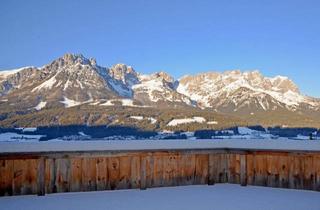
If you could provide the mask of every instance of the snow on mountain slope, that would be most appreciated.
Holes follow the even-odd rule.
[[[32,66],[28,66],[30,67],[24,67],[16,69],[8,70],[4,70],[0,71],[0,81],[5,79],[9,76],[17,73],[25,69],[32,68],[36,68]]]
[[[99,101],[91,103],[90,105],[108,106],[120,106],[137,107],[147,107],[149,106],[142,105],[138,103],[140,101],[136,101],[131,99],[109,99],[111,100],[103,101]]]
[[[81,102],[70,99],[66,97],[65,96],[63,101],[59,101],[64,104],[66,108],[75,107],[73,106],[78,106],[84,103],[87,103],[92,102],[90,100],[86,102]]]
[[[168,102],[179,103],[189,105],[194,105],[190,98],[180,93],[176,92],[174,85],[174,79],[165,72],[159,72],[151,75],[143,75],[139,76],[140,83],[132,86],[134,93],[134,98],[155,103],[160,102],[158,101],[164,102]]]
[[[179,119],[174,119],[170,121],[167,125],[168,126],[176,126],[181,124],[192,123],[202,123],[206,122],[206,119],[202,117],[195,117],[191,118],[187,118]]]
[[[124,64],[116,64],[109,69],[108,72],[109,76],[114,79],[113,80],[109,80],[109,83],[113,89],[114,90],[121,96],[126,97],[132,97],[133,93],[132,88],[132,86],[138,83],[139,83],[138,74],[139,73],[135,72],[133,68]]]
[[[56,77],[58,73],[56,74],[49,79],[42,83],[38,86],[37,85],[34,89],[33,88],[31,92],[40,91],[38,90],[45,89],[51,89],[57,82],[57,81]]]
[[[285,107],[291,109],[295,109],[302,103],[307,104],[313,107],[319,105],[311,100],[307,97],[300,94],[298,87],[290,80],[286,77],[279,76],[272,78],[263,77],[258,71],[246,72],[237,71],[229,71],[222,73],[205,73],[192,76],[186,76],[180,79],[177,91],[182,94],[188,96],[193,100],[197,101],[200,106],[205,107],[210,107],[218,109],[222,107],[233,106],[236,110],[239,106],[254,105],[259,105],[256,107],[264,110],[274,109],[276,107]]]
[[[10,71],[0,72],[0,102],[13,106],[18,106],[23,108],[40,110],[44,107],[49,108],[56,106],[67,107],[85,104],[107,106],[119,105],[136,107],[189,106],[214,109],[225,112],[234,112],[246,109],[248,114],[260,111],[272,111],[282,109],[293,111],[298,110],[320,110],[320,100],[300,94],[298,87],[287,77],[279,76],[272,78],[265,77],[257,71],[248,72],[234,71],[228,71],[223,73],[213,72],[205,73],[192,76],[185,76],[176,82],[168,73],[160,72],[149,75],[141,75],[130,66],[123,64],[116,64],[109,68],[97,65],[96,60],[92,58],[88,59],[82,55],[72,54],[67,54],[40,68],[27,67]]]
[[[34,108],[39,111],[40,110],[44,108],[46,106],[47,102],[41,101],[42,102],[38,102],[40,103],[36,106]]]

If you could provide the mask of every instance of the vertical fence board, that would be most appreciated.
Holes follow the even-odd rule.
[[[260,154],[256,154],[254,160],[255,179],[255,185],[262,186],[266,186],[267,184],[267,167],[266,160],[267,160],[265,155]]]
[[[219,174],[219,166],[218,166],[220,159],[219,160],[219,155],[215,154],[209,154],[209,161],[208,178],[208,184],[211,185],[212,185],[219,182],[219,178],[218,180]]]
[[[102,157],[98,157],[96,160],[96,180],[97,190],[106,190],[107,188],[107,178],[108,180],[107,174],[108,176],[107,167],[107,162],[106,158]]]
[[[245,155],[239,155],[240,157],[240,182],[241,186],[246,186],[247,184],[247,156]]]
[[[254,162],[253,164],[254,155],[252,154],[248,154],[246,155],[247,159],[246,169],[247,175],[247,184],[250,185],[254,185]]]
[[[163,156],[163,166],[164,171],[163,176],[164,182],[164,186],[174,186],[177,184],[178,178],[178,172],[177,168],[178,164],[178,156],[175,154],[171,154]]]
[[[179,185],[192,185],[194,181],[195,167],[195,155],[189,154],[182,154],[179,158],[179,172],[178,172],[180,175],[178,182],[179,182]]]
[[[154,155],[154,159],[153,176],[153,187],[158,187],[163,186],[163,166],[162,155],[157,153]]]
[[[91,191],[96,190],[96,160],[95,158],[87,157],[81,159],[81,185],[82,191]]]
[[[13,183],[14,172],[14,161],[12,160],[0,160],[0,196],[7,196],[15,194],[14,191],[12,183]]]
[[[37,188],[38,184],[37,180],[38,164],[39,159],[29,159],[28,164],[28,176],[27,178],[29,183],[29,187],[31,191],[31,194],[37,194]]]
[[[56,180],[57,192],[68,192],[70,191],[71,171],[71,160],[68,158],[62,158],[60,159],[56,159]]]
[[[117,189],[130,189],[131,187],[131,157],[129,156],[124,156],[119,158],[119,181]]]
[[[153,155],[149,155],[145,157],[146,159],[146,187],[148,188],[152,187],[154,170],[154,162]]]
[[[228,172],[229,163],[228,162],[228,154],[227,154],[221,153],[223,154],[219,154],[219,164],[218,162],[219,170],[219,183],[224,183],[228,182],[229,175]]]
[[[140,188],[140,161],[141,161],[139,156],[133,156],[131,160],[131,184],[132,188]]]
[[[289,186],[289,171],[290,169],[288,160],[288,156],[286,155],[280,155],[278,156],[279,160],[280,167],[279,170],[279,175],[280,187],[283,188],[288,188]]]
[[[46,194],[53,193],[54,185],[55,187],[55,182],[53,178],[54,176],[54,168],[55,166],[54,161],[55,160],[46,158],[45,161],[45,192]]]
[[[320,155],[315,155],[314,158],[315,175],[315,188],[314,190],[320,191]]]
[[[196,162],[195,179],[195,184],[207,184],[208,182],[208,155],[204,154],[198,154],[200,155],[196,155]]]
[[[310,190],[312,190],[314,188],[315,184],[315,176],[314,171],[315,169],[313,163],[313,156],[309,155],[305,155],[304,158],[304,188]]]
[[[120,169],[119,165],[120,165],[118,157],[109,157],[108,160],[108,169],[107,167],[108,173],[108,182],[110,186],[110,189],[113,190],[117,189],[118,183],[119,183]]]
[[[229,163],[228,172],[229,175],[228,176],[229,183],[233,183],[236,184],[240,183],[240,155],[238,154],[229,154],[229,160],[228,158]]]
[[[146,190],[147,184],[147,162],[146,157],[143,153],[141,156],[140,154],[140,189],[144,190],[145,188]]]
[[[70,172],[71,170],[71,176],[70,191],[72,192],[76,192],[81,191],[82,187],[82,159],[80,158],[72,158],[71,161],[71,167]]]
[[[38,159],[38,163],[37,178],[37,193],[40,197],[41,196],[45,195],[45,161],[44,157],[40,157],[42,158]]]
[[[294,189],[296,188],[296,185],[295,176],[297,172],[296,167],[297,169],[296,164],[296,160],[295,162],[296,157],[292,155],[290,155],[288,160],[290,164],[289,167],[289,174],[288,187]],[[269,184],[268,182],[268,186],[270,186]]]
[[[13,194],[16,195],[21,195],[25,194],[24,189],[25,177],[26,171],[26,167],[25,160],[21,159],[17,160],[14,160],[14,166],[13,183]]]

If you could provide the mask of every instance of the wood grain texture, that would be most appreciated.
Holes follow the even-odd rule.
[[[50,154],[34,156],[20,154],[15,160],[13,156],[7,159],[3,158],[0,161],[0,196],[35,194],[66,192],[126,189],[137,188],[143,189],[155,187],[223,183],[232,183],[244,185],[252,185],[287,188],[313,190],[320,191],[320,153],[298,153],[258,151],[231,151],[189,150],[187,151],[116,152],[104,154],[99,151],[95,157],[95,152],[86,155],[82,154],[71,156],[67,154],[57,156]]]

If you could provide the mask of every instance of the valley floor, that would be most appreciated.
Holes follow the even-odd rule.
[[[0,197],[0,210],[53,210],[57,209],[62,210],[88,210],[92,209],[99,210],[105,209],[112,210],[125,210],[129,209],[136,210],[181,210],[201,210],[208,209],[212,210],[216,209],[221,210],[281,210],[320,210],[320,192],[286,189],[246,186],[248,187],[242,187],[238,185],[228,184],[217,184],[212,186],[192,186],[176,187],[156,188],[144,190],[126,190],[76,193],[69,193],[51,194],[44,196],[24,196]]]

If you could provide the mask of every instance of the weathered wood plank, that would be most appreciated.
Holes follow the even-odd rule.
[[[24,188],[25,184],[25,179],[27,171],[26,167],[27,167],[25,160],[21,159],[17,160],[14,160],[14,172],[13,189],[13,194],[16,195],[22,195],[26,194],[26,192]]]
[[[314,156],[314,160],[315,176],[315,186],[314,190],[319,191],[320,191],[320,155],[316,155]]]
[[[178,157],[176,154],[168,154],[170,155],[165,155],[162,160],[164,165],[163,166],[164,171],[163,176],[164,182],[164,186],[174,186],[177,184],[178,180],[178,159],[177,161]]]
[[[88,158],[83,158],[82,161],[82,176],[81,174],[82,185],[83,191],[95,191],[97,190],[96,179],[96,162],[97,162],[96,158],[92,157]]]
[[[29,182],[29,186],[31,191],[31,194],[37,194],[37,177],[38,163],[38,159],[31,159],[27,161],[28,163],[28,174],[27,178]]]
[[[101,157],[97,157],[96,160],[96,179],[97,190],[104,190],[108,189],[107,186],[108,175],[107,166],[107,162],[106,158]]]
[[[15,194],[14,191],[13,180],[14,174],[14,170],[13,165],[14,167],[14,161],[12,160],[0,160],[0,196],[6,196]]]
[[[131,184],[132,188],[140,188],[140,179],[141,181],[140,174],[140,157],[138,156],[132,156],[131,159]]]
[[[154,160],[152,155],[149,154],[145,157],[146,161],[146,187],[148,188],[152,187],[154,170]]]
[[[38,196],[44,196],[45,194],[45,159],[46,158],[42,157],[38,160],[38,164],[37,179],[37,192]]]
[[[219,154],[219,160],[218,164],[219,168],[218,167],[219,175],[219,183],[227,183],[228,181],[229,176],[228,173],[229,172],[228,167],[229,167],[228,154]]]
[[[56,178],[55,182],[57,187],[57,192],[69,192],[70,190],[71,172],[71,160],[68,158],[64,158],[62,159],[56,159],[55,164],[56,162]]]
[[[163,175],[164,171],[163,166],[164,168],[162,159],[163,155],[155,154],[154,157],[153,174],[153,178],[152,187],[159,187],[163,186]]]
[[[247,184],[250,185],[254,185],[254,155],[252,154],[247,154],[246,156],[247,162],[246,166],[247,180]]]
[[[71,168],[70,170],[71,176],[70,191],[73,192],[77,192],[82,190],[83,189],[82,184],[82,170],[83,170],[82,166],[82,162],[83,162],[82,158],[72,158],[71,161]]]
[[[140,155],[140,188],[141,190],[145,190],[147,186],[147,163],[145,155],[141,154],[143,155]]]
[[[55,184],[55,164],[54,159],[47,159],[46,157],[45,162],[45,193],[47,194],[52,193],[54,192]],[[56,193],[56,190],[55,191]]]
[[[288,161],[290,162],[289,169],[289,180],[288,187],[294,189],[301,189],[303,180],[301,176],[300,178],[300,170],[302,166],[301,164],[302,162],[301,155],[297,155],[299,154],[295,155],[290,155]]]
[[[118,189],[131,189],[131,157],[129,156],[122,156],[124,157],[119,157],[119,162],[120,166],[119,171],[119,182],[117,188]]]
[[[215,154],[209,154],[209,158],[208,175],[208,185],[212,185],[216,183],[218,180],[218,161],[217,157],[219,157]]]
[[[229,164],[228,171],[228,182],[230,183],[239,184],[240,182],[240,155],[238,154],[228,154],[228,160]]]
[[[245,155],[239,155],[240,157],[240,182],[241,186],[246,186],[247,184],[247,156]]]
[[[192,185],[194,182],[195,175],[196,161],[195,155],[191,154],[182,154],[179,159],[179,176],[178,181],[179,185]]]
[[[120,165],[119,158],[117,157],[111,157],[109,158],[108,159],[108,169],[107,167],[108,175],[108,183],[110,187],[111,190],[116,190],[119,182],[120,172]]]
[[[303,174],[304,180],[303,178],[304,185],[304,189],[312,190],[314,188],[315,184],[315,177],[313,159],[314,161],[313,156],[309,155],[305,155],[304,158],[304,169]]]
[[[195,179],[195,184],[207,184],[208,182],[208,155],[204,155],[200,154],[202,155],[196,155],[196,162]]]
[[[261,154],[256,154],[254,157],[254,176],[255,176],[254,180],[254,184],[260,186],[266,186],[267,184],[267,165],[266,156]]]
[[[290,163],[288,162],[289,158],[287,155],[280,155],[278,156],[280,168],[279,169],[279,176],[280,186],[278,187],[284,188],[288,188],[289,186],[289,172],[290,168],[289,165]]]

